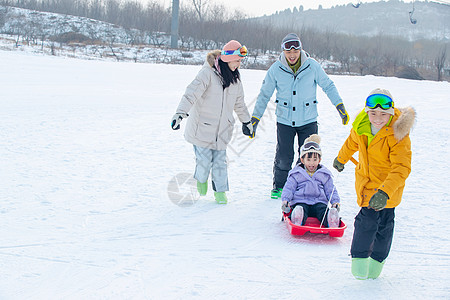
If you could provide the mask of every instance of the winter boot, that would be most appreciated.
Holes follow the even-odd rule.
[[[351,269],[352,273],[355,278],[360,280],[364,280],[368,278],[369,262],[369,258],[352,258],[352,264]]]
[[[226,204],[227,202],[227,197],[225,193],[226,192],[214,192],[216,202],[219,204]]]
[[[197,189],[201,197],[202,196],[203,196],[207,194],[208,182],[202,183],[198,181],[197,182]]]
[[[271,198],[274,199],[279,199],[281,196],[282,192],[282,188],[274,188],[271,192]]]
[[[291,214],[291,219],[292,223],[296,224],[297,225],[302,225],[304,213],[303,207],[299,205],[296,205]]]
[[[338,228],[340,223],[339,214],[338,210],[334,207],[330,209],[327,216],[328,226],[330,228]]]
[[[373,279],[374,279],[378,278],[381,273],[382,270],[385,262],[385,260],[382,262],[381,263],[374,259],[370,257],[369,259],[368,268],[368,278]]]

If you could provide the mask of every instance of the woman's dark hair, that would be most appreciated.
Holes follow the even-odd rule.
[[[228,87],[232,84],[237,83],[238,80],[240,80],[240,74],[238,69],[234,70],[236,71],[231,71],[231,70],[228,65],[228,63],[224,62],[220,59],[218,59],[218,61],[220,69],[220,73],[222,78],[222,82],[223,88],[224,89]]]

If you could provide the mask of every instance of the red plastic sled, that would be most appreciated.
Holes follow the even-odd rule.
[[[292,223],[289,217],[284,216],[284,221],[286,224],[289,231],[292,235],[303,235],[307,232],[318,234],[329,234],[330,237],[343,237],[344,231],[348,226],[341,220],[338,228],[334,228],[320,227],[320,221],[316,218],[312,217],[308,217],[304,225],[297,225]]]

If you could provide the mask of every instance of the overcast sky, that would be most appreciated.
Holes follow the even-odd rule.
[[[206,1],[224,4],[228,8],[232,11],[236,9],[240,9],[249,16],[260,16],[265,14],[269,15],[278,11],[282,11],[288,8],[292,9],[295,7],[299,8],[300,5],[303,5],[304,9],[317,9],[320,3],[323,8],[329,8],[336,5],[341,5],[351,3],[356,4],[360,1],[338,0],[202,0]],[[171,6],[172,0],[157,0],[164,4],[167,7]],[[180,0],[181,5],[192,2],[192,0]],[[366,0],[362,3],[371,2],[377,2],[382,0]],[[149,2],[151,0],[137,0],[143,3]],[[403,0],[403,2],[411,2],[411,0]]]

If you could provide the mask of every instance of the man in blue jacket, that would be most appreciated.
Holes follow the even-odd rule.
[[[259,122],[275,89],[277,90],[276,98],[277,134],[277,144],[273,170],[274,176],[271,197],[275,199],[280,197],[294,158],[294,139],[297,134],[299,148],[303,144],[305,139],[311,135],[318,133],[317,117],[318,115],[317,108],[316,89],[318,84],[326,94],[332,103],[337,109],[344,125],[348,124],[349,118],[341,98],[334,84],[317,61],[312,58],[303,49],[299,37],[294,33],[289,33],[283,40],[281,46],[283,51],[276,62],[270,67],[263,82],[254,108],[252,120],[253,128],[253,138]]]

